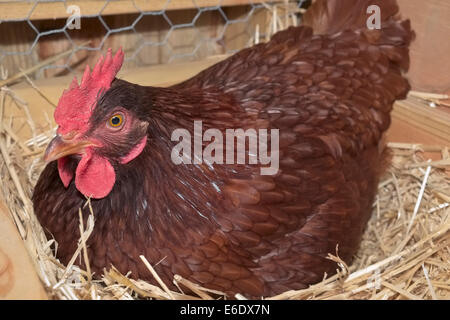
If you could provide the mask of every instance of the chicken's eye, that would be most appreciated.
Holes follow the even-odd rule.
[[[123,122],[123,115],[121,114],[115,114],[109,119],[108,124],[110,127],[114,128],[118,128],[122,126]]]

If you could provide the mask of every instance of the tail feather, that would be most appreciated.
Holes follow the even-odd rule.
[[[367,20],[370,16],[367,12],[368,7],[372,5],[376,5],[380,8],[381,20],[382,23],[388,21],[393,18],[398,14],[399,10],[396,0],[315,0],[303,17],[303,25],[309,26],[313,29],[315,34],[332,34],[349,29],[355,30],[367,27]]]
[[[410,20],[401,20],[399,13],[399,8],[396,0],[315,0],[303,17],[303,25],[311,27],[314,34],[324,34],[331,35],[338,34],[347,30],[357,31],[363,34],[369,43],[380,48],[385,56],[402,70],[407,71],[409,67],[409,52],[408,48],[415,35],[411,28]],[[367,26],[367,21],[370,16],[367,8],[372,5],[376,5],[380,8],[381,30],[370,30]]]

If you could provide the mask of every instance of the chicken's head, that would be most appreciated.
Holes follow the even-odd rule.
[[[133,109],[135,96],[126,85],[115,85],[119,80],[114,78],[121,67],[124,55],[121,49],[113,57],[109,49],[106,58],[101,57],[91,73],[88,66],[85,71],[80,86],[75,78],[69,88],[65,90],[60,99],[54,115],[55,120],[58,125],[57,135],[50,143],[45,153],[44,159],[48,162],[57,160],[60,177],[64,185],[68,187],[75,175],[75,186],[85,196],[95,198],[103,198],[111,192],[116,180],[115,168],[119,165],[124,165],[136,158],[143,150],[147,141],[146,129],[149,123]]]

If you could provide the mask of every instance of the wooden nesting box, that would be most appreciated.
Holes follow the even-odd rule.
[[[441,95],[450,94],[450,57],[450,44],[448,40],[450,13],[450,3],[445,0],[431,0],[425,3],[418,0],[399,0],[403,17],[410,18],[417,37],[411,49],[411,69],[409,76],[414,91],[423,91]],[[248,37],[239,35],[243,31],[236,25],[231,27],[217,43],[215,48],[200,49],[193,62],[191,58],[176,60],[167,64],[167,53],[164,48],[146,48],[142,54],[152,66],[139,66],[130,62],[118,77],[143,85],[166,86],[185,80],[228,56],[210,54],[226,53],[225,47],[240,49],[248,44]],[[388,141],[399,142],[450,146],[450,100],[429,95],[423,100],[424,95],[415,93],[406,100],[397,103],[392,114],[392,125],[388,133]],[[24,249],[12,220],[7,217],[7,211],[0,202],[0,297],[41,298],[45,296]],[[44,75],[34,81],[37,90],[24,81],[12,85],[15,94],[28,104],[30,115],[26,115],[12,108],[0,110],[3,119],[12,119],[1,130],[8,130],[17,119],[29,116],[38,124],[43,124],[37,130],[50,129],[54,108],[51,103],[56,104],[63,90],[68,87],[74,75],[52,77],[58,73],[57,69],[44,71]],[[168,30],[156,22],[147,21],[143,28],[131,34],[126,32],[113,34],[103,43],[103,37],[92,24],[92,31],[73,37],[78,41],[91,40],[91,46],[116,47],[121,44],[127,52],[143,36],[160,40]],[[29,60],[16,55],[1,62],[10,70],[10,75],[32,66],[36,62],[47,58],[71,47],[66,38],[52,37],[39,43]],[[199,24],[187,27],[173,39],[174,43],[181,43],[188,38],[195,43],[199,27],[209,34],[219,34],[225,22],[217,20],[217,12],[210,11]],[[1,32],[0,49],[27,46],[33,39],[20,27],[27,22],[14,23],[14,27],[7,22],[0,25]],[[138,10],[127,1],[113,2],[104,12],[105,20],[116,26],[128,25]],[[47,2],[29,18],[44,29],[56,21],[65,19],[67,15],[61,12],[60,3]],[[164,7],[165,1],[153,1],[146,10],[155,10],[167,9],[173,20],[182,21],[188,15],[192,15],[192,0],[171,1],[169,7]],[[223,10],[236,20],[248,15],[249,3],[262,2],[253,0],[222,0]],[[0,20],[19,18],[30,10],[30,3],[7,4],[0,2]],[[76,71],[81,71],[86,64],[92,65],[97,60],[99,52],[94,54],[85,51],[71,56]],[[87,15],[96,13],[102,1],[66,1],[80,5]],[[268,22],[267,13],[253,16],[251,23],[253,26],[260,25],[262,29]],[[30,136],[29,128],[15,132],[19,138]],[[203,7],[215,5],[217,0],[199,1]],[[10,270],[14,270],[15,277],[20,280],[11,285]],[[436,104],[438,99],[443,106],[430,107],[431,102]],[[61,58],[62,63],[68,62]]]

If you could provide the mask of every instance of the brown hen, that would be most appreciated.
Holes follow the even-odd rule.
[[[59,132],[46,151],[46,160],[51,161],[42,173],[33,195],[34,209],[47,234],[58,241],[57,256],[66,264],[75,252],[79,235],[78,210],[90,196],[95,218],[95,228],[87,243],[91,267],[99,277],[104,269],[113,265],[124,274],[131,270],[131,277],[156,282],[138,256],[144,255],[167,285],[171,286],[174,274],[178,274],[205,287],[226,292],[232,299],[237,292],[250,297],[270,296],[288,290],[304,288],[335,272],[336,264],[326,258],[328,253],[335,253],[338,244],[340,257],[349,264],[357,249],[370,213],[385,159],[382,137],[390,123],[390,111],[395,100],[405,98],[410,86],[402,74],[409,68],[408,47],[413,35],[408,21],[401,21],[397,16],[398,8],[394,0],[317,0],[304,17],[304,25],[277,33],[270,42],[245,49],[182,83],[169,88],[144,87],[114,78],[121,65],[123,56],[121,52],[98,63],[92,74],[87,70],[80,85],[75,81],[62,96],[55,114]],[[175,142],[170,139],[175,129],[184,128],[193,133],[194,121],[202,121],[203,128],[217,128],[224,133],[227,128],[279,129],[279,171],[273,175],[260,175],[261,164],[176,164],[170,159]],[[368,6],[374,4],[381,8],[381,29],[369,30],[366,26]]]

